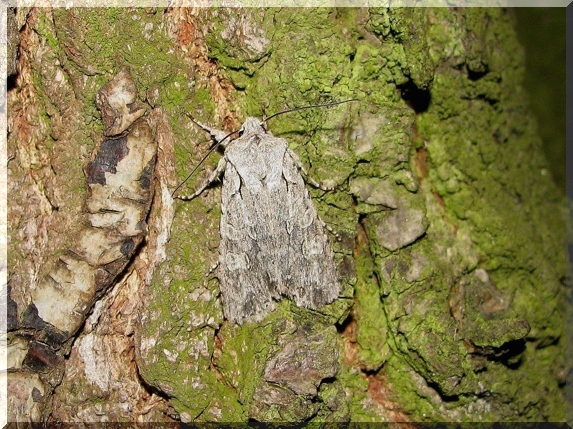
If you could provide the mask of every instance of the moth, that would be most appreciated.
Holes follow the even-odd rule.
[[[321,221],[302,177],[301,172],[313,186],[326,190],[333,189],[323,187],[309,177],[299,158],[289,147],[285,139],[276,137],[264,128],[264,123],[254,117],[248,117],[239,132],[239,137],[225,143],[226,133],[193,121],[209,133],[225,150],[217,168],[203,186],[192,195],[178,197],[183,200],[192,200],[223,176],[220,229],[221,239],[219,249],[219,276],[224,315],[229,321],[240,324],[247,319],[259,319],[275,308],[275,302],[284,297],[291,299],[299,306],[315,309],[332,302],[339,296],[341,289],[335,263],[334,254],[325,231],[325,224]]]

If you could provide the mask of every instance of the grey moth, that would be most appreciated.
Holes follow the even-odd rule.
[[[194,199],[223,174],[220,229],[221,239],[219,249],[219,276],[224,315],[229,321],[240,324],[247,319],[258,320],[275,308],[275,302],[284,297],[291,299],[299,306],[315,309],[332,302],[339,296],[341,288],[336,269],[334,254],[325,231],[325,225],[319,218],[302,176],[301,171],[314,186],[321,186],[309,178],[298,156],[290,149],[285,139],[276,137],[266,130],[259,119],[248,117],[242,127],[238,138],[221,145],[225,150],[216,170],[206,183],[191,196],[179,198],[186,200]],[[205,126],[196,122],[219,142],[223,141],[225,133]]]

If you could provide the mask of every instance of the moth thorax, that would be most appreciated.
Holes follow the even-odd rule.
[[[252,117],[247,117],[241,129],[243,135],[246,135],[254,133],[259,133],[261,130],[261,126],[262,124],[260,120],[256,118]]]

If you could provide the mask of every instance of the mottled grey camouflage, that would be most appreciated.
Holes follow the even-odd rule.
[[[299,170],[307,175],[297,155],[289,149],[286,140],[275,137],[264,129],[260,121],[255,118],[247,118],[242,128],[242,135],[225,146],[225,153],[213,175],[194,195],[180,199],[190,200],[199,195],[224,172],[222,195],[221,235],[219,269],[224,314],[227,319],[239,324],[249,317],[259,319],[275,307],[274,302],[284,297],[294,300],[297,305],[312,309],[316,309],[335,300],[341,289],[336,270],[333,252],[325,232],[325,225],[319,218]],[[213,130],[199,124],[220,140],[225,133]],[[315,186],[320,186],[310,179]]]

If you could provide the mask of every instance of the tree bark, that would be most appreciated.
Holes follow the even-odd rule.
[[[219,8],[19,9],[15,21],[22,22],[16,80],[8,93],[8,163],[9,280],[8,285],[9,421],[92,422],[292,421],[563,421],[565,413],[564,293],[565,203],[547,170],[540,141],[522,89],[524,54],[515,36],[513,12],[502,9],[457,8],[225,9]],[[283,298],[265,318],[238,325],[224,320],[216,271],[209,271],[218,259],[221,192],[217,185],[189,203],[171,198],[171,194],[210,148],[208,137],[188,116],[217,129],[236,131],[247,116],[263,117],[286,109],[349,99],[358,100],[333,107],[294,111],[269,120],[267,128],[287,141],[315,181],[335,185],[332,192],[307,186],[321,219],[327,224],[342,287],[339,299],[314,312]],[[78,247],[87,228],[94,228],[92,164],[110,137],[114,141],[137,134],[133,127],[111,133],[97,93],[123,69],[130,74],[138,97],[121,105],[126,116],[137,107],[146,110],[141,118],[151,130],[156,156],[146,171],[153,197],[139,224],[143,235],[118,257],[87,263],[96,275],[95,286],[88,290],[83,279],[56,283],[63,296],[54,309],[70,308],[61,325],[51,321],[46,283]],[[213,154],[179,192],[193,193],[214,169],[220,155]],[[114,249],[111,243],[98,254],[107,255]]]

